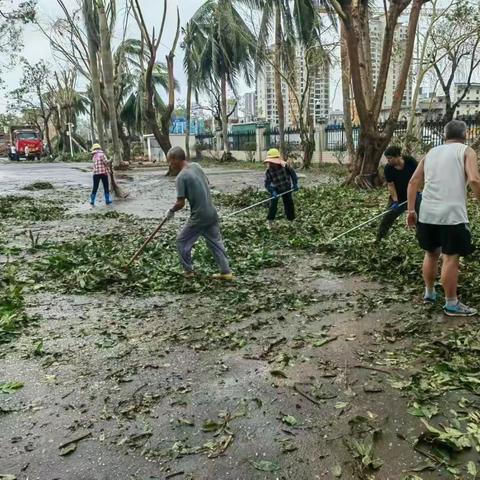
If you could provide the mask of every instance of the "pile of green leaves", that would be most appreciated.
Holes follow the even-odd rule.
[[[29,191],[44,190],[50,190],[54,189],[54,186],[49,182],[41,181],[37,181],[26,186],[22,189]]]
[[[28,318],[25,312],[25,303],[24,299],[23,286],[16,277],[16,270],[11,266],[6,266],[0,273],[0,345],[8,342],[18,335],[22,327],[27,324]]]
[[[35,221],[41,221],[56,220],[63,217],[65,209],[60,203],[52,200],[35,198],[26,196],[21,196],[9,195],[0,197],[0,219],[11,219]]]
[[[76,153],[72,156],[68,153],[60,153],[55,159],[56,162],[65,162],[69,163],[86,162],[90,162],[91,160],[91,154],[87,153]],[[45,161],[50,161],[52,160],[45,157]]]
[[[418,245],[413,232],[406,229],[401,216],[387,238],[379,245],[375,243],[377,222],[349,234],[335,242],[329,241],[341,233],[384,211],[387,198],[384,190],[364,191],[342,185],[327,185],[301,190],[294,195],[298,217],[292,225],[285,221],[280,208],[276,227],[270,232],[266,227],[266,208],[261,206],[222,221],[222,231],[235,273],[240,277],[264,268],[280,265],[284,257],[295,255],[295,251],[314,252],[324,251],[331,269],[363,274],[371,278],[395,284],[400,291],[407,289],[421,289],[420,268],[423,254]],[[126,226],[120,233],[89,237],[54,246],[52,254],[35,265],[39,282],[54,283],[56,288],[77,292],[115,290],[150,293],[166,290],[191,290],[193,284],[183,281],[175,245],[174,227],[170,224],[148,248],[138,262],[129,271],[123,268],[153,225],[139,231]],[[238,195],[217,195],[216,202],[231,212],[245,207],[265,198],[265,193],[249,189]],[[480,291],[477,287],[480,269],[476,261],[469,261],[462,267],[463,277],[460,292],[470,300],[480,302]],[[215,271],[211,254],[201,241],[194,249],[194,261],[206,275]],[[475,237],[475,225],[480,219],[480,211],[474,210],[470,212]],[[205,283],[199,282],[200,289]]]
[[[148,247],[140,259],[130,268],[124,268],[146,236],[148,230],[132,233],[127,239],[123,232],[94,236],[51,247],[52,254],[39,260],[33,265],[35,282],[70,292],[78,292],[119,291],[132,293],[151,294],[162,291],[185,292],[200,291],[210,284],[205,278],[216,271],[211,254],[204,243],[199,243],[194,250],[195,263],[200,266],[203,276],[194,282],[184,280],[179,263],[175,242],[175,233],[171,225]],[[232,256],[236,273],[241,275],[262,268],[271,267],[279,264],[279,258],[263,243],[251,247],[250,238],[255,239],[261,235],[262,226],[258,224],[249,232],[243,232],[241,227],[233,225],[229,228],[226,243]]]

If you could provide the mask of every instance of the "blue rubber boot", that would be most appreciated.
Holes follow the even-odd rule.
[[[112,202],[111,198],[109,193],[105,193],[105,201],[107,205],[111,204]]]
[[[91,194],[90,199],[90,203],[93,207],[95,203],[96,194]]]

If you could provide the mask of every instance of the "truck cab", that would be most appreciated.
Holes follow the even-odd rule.
[[[23,157],[27,160],[36,158],[40,158],[43,154],[43,143],[38,130],[28,127],[11,127],[11,144],[14,148],[16,158],[14,160],[18,160]],[[12,150],[12,156],[13,154],[13,148]]]

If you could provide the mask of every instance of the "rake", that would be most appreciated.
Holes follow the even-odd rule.
[[[163,226],[168,220],[168,217],[165,217],[157,227],[144,242],[140,248],[139,248],[126,265],[125,268],[128,269],[138,257],[142,254],[146,247],[154,238]],[[221,218],[223,220],[244,212],[274,199],[275,197],[271,197],[266,199],[249,206],[225,216]],[[294,189],[290,190],[276,196],[278,198],[286,194],[294,191]]]
[[[356,226],[346,231],[332,239],[327,242],[327,244],[328,244],[332,243],[341,238],[349,233],[350,233],[369,224],[375,220],[381,217],[390,211],[392,210],[390,209],[387,210]],[[406,201],[405,201],[398,205],[399,208],[407,203],[407,201]]]

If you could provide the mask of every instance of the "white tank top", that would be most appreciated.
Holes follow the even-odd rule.
[[[459,143],[452,143],[433,148],[427,154],[424,161],[424,176],[425,182],[419,216],[419,221],[423,223],[441,225],[452,225],[468,223],[466,204],[466,189],[467,181],[464,164],[466,145]]]

